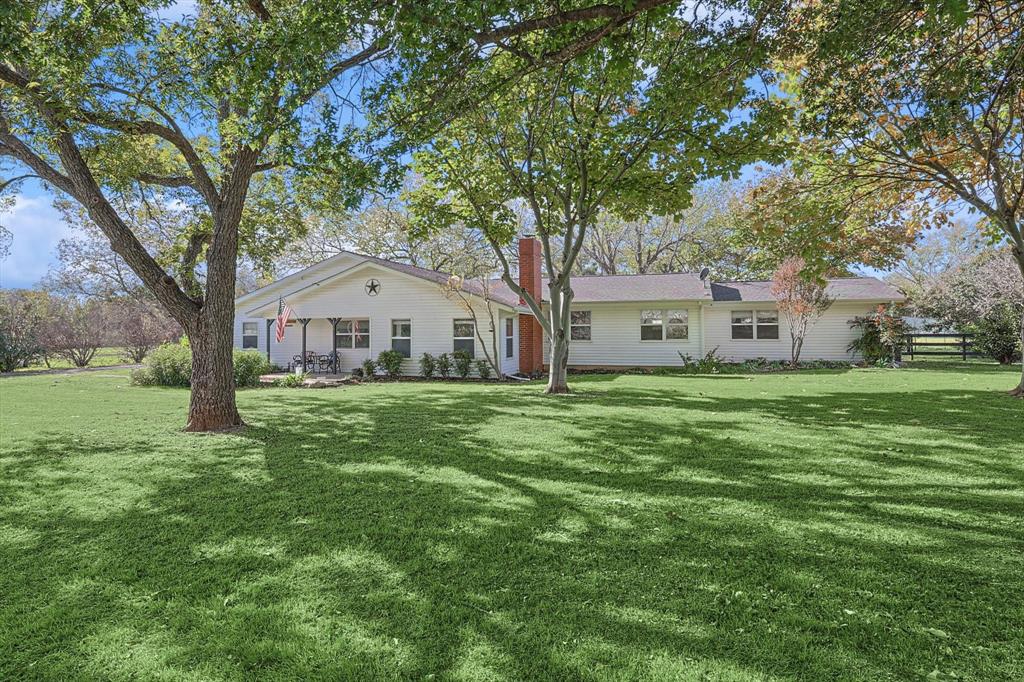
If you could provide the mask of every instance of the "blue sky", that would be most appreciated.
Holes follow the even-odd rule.
[[[0,288],[25,288],[37,284],[55,261],[55,249],[60,240],[71,235],[72,231],[61,219],[59,214],[52,206],[54,195],[45,191],[39,181],[29,180],[21,185],[13,210],[5,214],[0,214],[0,223],[13,233],[12,253],[0,263]],[[157,13],[165,21],[174,21],[195,10],[196,0],[178,0]]]
[[[10,255],[0,263],[0,287],[7,288],[31,287],[45,275],[50,265],[55,259],[55,249],[60,239],[70,235],[71,230],[61,219],[60,215],[52,206],[53,196],[43,190],[38,182],[26,180],[15,200],[13,210],[0,216],[0,223],[12,232],[13,238]]]

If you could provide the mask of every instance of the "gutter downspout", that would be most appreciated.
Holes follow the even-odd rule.
[[[699,311],[700,337],[699,342],[699,359],[705,358],[706,337],[705,318],[705,304],[703,300],[698,303]],[[709,268],[705,267],[700,270],[699,276],[705,290],[709,292],[709,297],[712,288],[710,277],[711,273]]]
[[[704,302],[699,302],[699,323],[700,327],[699,348],[699,355],[701,359],[705,356],[706,335],[705,318],[705,306]]]

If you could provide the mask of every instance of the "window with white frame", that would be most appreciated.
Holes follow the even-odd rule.
[[[570,311],[570,339],[573,341],[591,341],[591,311],[588,310]]]
[[[370,347],[370,330],[369,319],[343,319],[338,322],[336,337],[337,339],[337,347],[343,349],[361,349]]]
[[[765,339],[766,340],[779,339],[778,311],[774,310],[733,310],[731,314],[732,339],[737,340]]]
[[[242,349],[258,348],[258,322],[243,322],[242,329]]]
[[[473,319],[455,319],[453,322],[453,351],[463,350],[473,358],[475,355],[475,327]]]
[[[756,312],[756,333],[758,339],[779,339],[779,320],[777,310],[760,310]]]
[[[400,352],[406,358],[411,358],[411,320],[406,319],[391,320],[391,349]]]
[[[666,317],[666,338],[670,340],[688,340],[688,310],[668,310]]]
[[[655,340],[659,341],[664,339],[664,322],[663,311],[659,310],[644,310],[641,312],[640,331],[640,340],[651,341]]]
[[[732,339],[739,340],[754,339],[754,311],[750,310],[745,311],[735,310],[731,312]]]
[[[688,311],[684,309],[674,310],[641,310],[640,332],[642,341],[661,341],[666,340],[675,341],[688,339]]]
[[[511,358],[514,356],[514,318],[508,317],[505,321],[505,358]]]

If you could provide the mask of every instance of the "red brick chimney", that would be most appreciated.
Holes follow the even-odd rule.
[[[519,372],[530,375],[540,372],[544,363],[543,352],[543,329],[533,314],[519,314]],[[542,279],[541,272],[542,248],[539,240],[531,236],[520,238],[518,243],[519,263],[519,285],[530,294],[539,305],[542,298]],[[526,304],[521,298],[520,303]]]

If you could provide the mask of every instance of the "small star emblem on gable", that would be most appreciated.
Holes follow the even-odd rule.
[[[381,283],[376,279],[371,279],[366,282],[365,287],[366,294],[370,296],[375,296],[379,294],[381,287]]]

